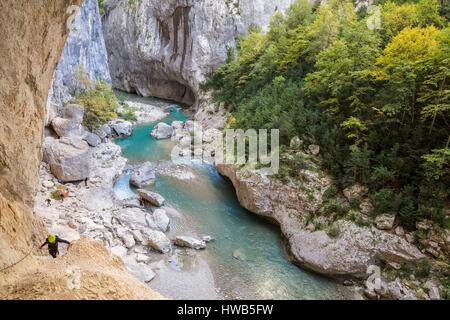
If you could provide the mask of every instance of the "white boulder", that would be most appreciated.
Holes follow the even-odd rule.
[[[143,237],[144,238],[143,245],[145,245],[149,246],[158,251],[162,253],[169,253],[171,250],[171,243],[170,241],[163,232],[155,230],[147,229],[142,231]]]
[[[180,247],[184,247],[191,248],[196,250],[205,249],[207,245],[205,241],[196,239],[192,237],[186,236],[177,236],[174,242],[174,244]]]
[[[89,176],[90,172],[91,153],[88,144],[79,137],[71,136],[73,137],[64,137],[58,140],[47,138],[44,143],[44,161],[49,164],[51,172],[61,181],[65,182],[78,181],[83,180]]]
[[[139,195],[141,198],[142,199],[150,203],[155,206],[160,207],[165,204],[165,200],[160,194],[146,190],[142,189],[138,189],[137,191]]]
[[[132,133],[132,127],[133,127],[131,122],[120,119],[116,119],[108,122],[108,124],[111,128],[113,132],[111,132],[120,137],[123,136],[130,136]]]
[[[130,180],[130,183],[135,186],[139,188],[141,188],[149,185],[153,183],[154,183],[155,179],[156,179],[155,170],[154,166],[149,162],[146,162],[137,168],[133,173]]]
[[[170,221],[169,217],[167,215],[165,210],[163,209],[156,209],[153,213],[153,220],[157,227],[159,229],[164,232],[165,232],[168,230]]]
[[[161,122],[154,127],[154,128],[151,133],[151,137],[152,136],[156,139],[160,140],[161,139],[167,139],[171,137],[173,132],[173,127],[165,123]]]

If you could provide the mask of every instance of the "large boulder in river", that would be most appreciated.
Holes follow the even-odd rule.
[[[205,241],[196,239],[192,237],[186,236],[177,236],[174,242],[174,244],[178,246],[183,247],[191,248],[196,250],[205,249],[207,245]]]
[[[152,136],[156,139],[160,140],[161,139],[167,139],[171,137],[173,132],[173,127],[165,123],[161,122],[154,127],[154,128],[151,133],[151,137]]]
[[[141,198],[142,199],[150,203],[155,206],[160,207],[164,205],[165,200],[160,194],[146,190],[142,189],[138,189],[137,191],[139,195]]]
[[[129,136],[132,134],[132,130],[133,126],[131,122],[120,119],[116,119],[108,122],[108,124],[111,128],[113,132],[115,135],[120,137],[125,136]]]
[[[142,230],[142,234],[143,238],[144,239],[143,244],[149,246],[158,251],[162,253],[167,253],[171,251],[171,243],[170,241],[164,233],[160,231],[148,229],[144,229],[146,230]]]
[[[79,137],[72,136],[74,137],[64,137],[58,140],[51,138],[46,138],[44,145],[44,161],[49,164],[51,172],[62,182],[66,182],[83,180],[89,176],[90,171],[91,153],[88,144]]]
[[[133,173],[130,179],[130,183],[135,186],[139,188],[141,188],[149,185],[153,183],[155,183],[154,182],[156,178],[154,165],[150,162],[146,162],[138,167]]]

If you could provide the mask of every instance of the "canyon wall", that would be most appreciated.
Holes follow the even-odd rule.
[[[71,100],[76,93],[81,78],[85,77],[93,82],[98,80],[111,83],[111,78],[109,72],[107,54],[102,29],[101,18],[99,12],[98,0],[85,0],[77,13],[74,21],[72,25],[61,57],[53,76],[53,83],[48,97],[46,125],[59,113],[58,112],[65,102]]]
[[[294,0],[269,1],[265,0],[169,0],[165,1],[149,0],[105,0],[103,24],[104,35],[109,57],[110,71],[114,87],[145,96],[154,96],[174,100],[187,105],[193,105],[198,97],[199,83],[226,61],[229,48],[235,47],[237,35],[245,32],[251,25],[258,25],[264,29],[268,26],[270,19],[277,10],[285,10]]]
[[[2,33],[0,44],[0,108],[2,112],[0,119],[0,268],[16,260],[29,250],[34,240],[38,238],[43,229],[41,222],[34,214],[32,210],[41,158],[41,149],[47,98],[53,73],[62,51],[68,32],[67,23],[72,17],[74,5],[79,5],[82,0],[67,0],[51,1],[41,0],[27,1],[5,0],[0,3],[0,29]]]
[[[370,265],[382,263],[414,263],[425,257],[416,247],[398,235],[379,230],[372,226],[360,226],[349,220],[338,220],[335,224],[340,233],[332,237],[324,230],[312,228],[309,224],[315,218],[319,219],[325,226],[327,215],[320,212],[325,192],[332,183],[331,178],[325,174],[314,163],[308,162],[309,169],[300,170],[303,177],[301,182],[292,180],[287,183],[270,178],[259,170],[227,164],[220,164],[216,165],[218,172],[232,181],[239,201],[242,206],[255,214],[265,217],[279,225],[294,263],[317,273],[336,278],[357,278],[364,279],[368,277],[366,270]]]
[[[84,238],[73,243],[66,253],[56,259],[51,258],[37,248],[46,238],[46,229],[40,217],[32,211],[39,174],[39,166],[42,156],[42,143],[48,93],[52,82],[52,76],[61,54],[72,23],[82,0],[60,0],[56,1],[40,0],[27,1],[5,0],[0,3],[0,29],[2,33],[0,44],[0,108],[2,112],[0,119],[0,299],[156,299],[162,297],[138,281],[129,274],[122,261],[103,247],[100,242]],[[68,285],[68,274],[77,270],[80,276],[80,286],[76,291]]]

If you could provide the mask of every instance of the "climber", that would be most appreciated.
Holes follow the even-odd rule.
[[[59,242],[68,244],[69,246],[70,244],[70,242],[66,240],[60,238],[56,235],[50,234],[47,238],[45,242],[42,244],[40,248],[42,248],[46,245],[48,245],[48,250],[50,255],[54,258],[55,258],[59,255],[58,244]]]

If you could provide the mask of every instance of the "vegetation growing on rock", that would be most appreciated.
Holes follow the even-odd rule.
[[[82,71],[78,74],[79,91],[81,92],[76,97],[75,102],[81,105],[85,108],[83,123],[86,127],[92,130],[101,126],[112,119],[119,118],[129,121],[136,121],[136,116],[133,109],[128,105],[119,99],[106,81],[97,81],[93,83],[88,79]]]
[[[404,1],[380,1],[381,13],[381,29],[370,30],[367,25],[368,14],[362,11],[356,12],[352,2],[333,0],[315,8],[307,0],[298,0],[285,15],[278,13],[273,17],[268,33],[253,28],[239,40],[236,52],[230,51],[228,62],[204,83],[204,88],[214,90],[214,101],[226,104],[233,115],[232,127],[245,129],[252,128],[280,128],[280,141],[287,146],[295,135],[308,144],[320,145],[321,163],[323,168],[332,173],[338,190],[360,183],[369,187],[369,195],[375,214],[398,214],[401,225],[413,230],[419,220],[428,219],[444,229],[449,227],[448,207],[450,178],[450,68],[450,29],[448,25],[448,9],[444,3],[436,0]],[[292,158],[281,163],[281,178],[297,170],[302,161]],[[363,225],[364,220],[354,217]]]

